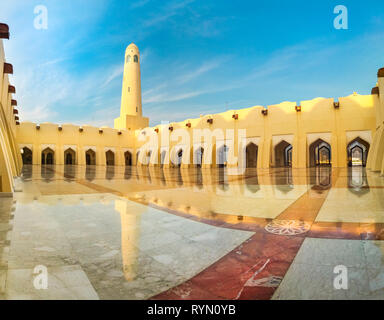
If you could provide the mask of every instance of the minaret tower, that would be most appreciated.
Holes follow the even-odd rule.
[[[124,129],[133,130],[147,127],[150,119],[142,117],[141,83],[140,68],[140,55],[138,47],[133,42],[126,48],[125,57],[123,78],[121,102],[120,117],[115,119],[114,126],[117,129]]]

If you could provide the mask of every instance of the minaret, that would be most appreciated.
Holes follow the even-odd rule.
[[[123,78],[121,102],[120,117],[115,120],[114,127],[117,129],[124,129],[133,130],[147,127],[149,122],[148,118],[142,118],[142,111],[141,88],[140,63],[140,55],[138,47],[132,42],[126,49],[125,54]]]

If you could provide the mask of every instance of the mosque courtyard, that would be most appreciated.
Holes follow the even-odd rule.
[[[384,299],[384,180],[379,175],[360,166],[345,168],[318,167],[306,169],[279,168],[263,169],[248,169],[242,176],[229,176],[226,169],[174,168],[116,166],[24,165],[22,175],[16,181],[14,198],[0,198],[0,298],[10,299],[262,299]],[[36,266],[46,267],[48,271],[48,286],[46,290],[36,290],[33,279]],[[348,276],[348,289],[338,289],[334,286],[335,267],[340,265],[346,268]]]

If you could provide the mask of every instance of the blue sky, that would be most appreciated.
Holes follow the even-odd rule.
[[[10,25],[11,39],[5,42],[6,57],[15,67],[11,81],[16,84],[21,120],[26,121],[104,125],[113,126],[113,119],[119,115],[123,65],[125,47],[132,42],[137,44],[141,53],[141,67],[144,115],[150,117],[151,125],[164,121],[176,121],[227,110],[292,101],[308,100],[317,97],[338,97],[348,95],[355,91],[361,94],[369,94],[376,81],[376,70],[384,65],[384,4],[383,0],[359,1],[292,1],[166,0],[109,1],[103,0],[67,1],[1,0],[0,21]],[[348,8],[349,30],[336,30],[333,26],[334,17],[333,8],[340,3]],[[34,29],[34,6],[43,4],[48,8],[48,30]]]

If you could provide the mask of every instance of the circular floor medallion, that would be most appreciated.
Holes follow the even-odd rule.
[[[294,220],[274,220],[265,227],[265,230],[269,232],[274,234],[285,235],[294,235],[301,234],[307,232],[310,228],[310,224],[306,222],[302,221]]]

